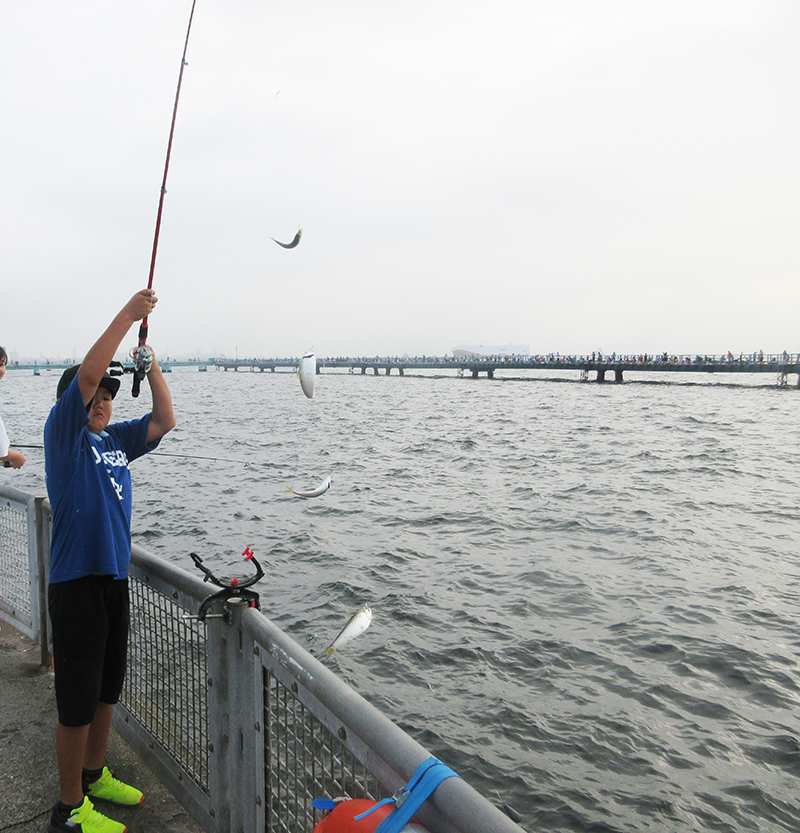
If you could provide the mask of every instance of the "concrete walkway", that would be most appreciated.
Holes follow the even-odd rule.
[[[58,777],[55,753],[55,735],[56,715],[53,675],[41,667],[39,646],[0,619],[0,829],[10,828],[11,833],[42,833],[47,830],[51,808],[58,798]],[[145,802],[140,808],[124,809],[98,800],[96,809],[127,826],[129,833],[203,833],[202,829],[112,728],[106,763],[121,780],[136,786],[145,793]]]

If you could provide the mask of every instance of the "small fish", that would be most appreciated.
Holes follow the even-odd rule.
[[[308,491],[297,491],[291,488],[287,489],[286,491],[303,498],[311,498],[319,496],[325,493],[330,488],[332,481],[332,476],[327,476],[314,490]]]
[[[273,237],[270,238],[279,245],[284,248],[289,249],[296,247],[299,243],[302,235],[302,228],[300,228],[296,234],[293,240],[289,243],[284,243],[278,240]]]
[[[313,398],[316,373],[316,358],[314,352],[307,352],[301,359],[298,370],[298,376],[300,380],[302,390],[308,398]]]
[[[345,625],[330,645],[325,650],[325,655],[330,657],[335,650],[361,634],[367,629],[372,620],[372,613],[370,607],[366,605],[356,613],[350,616]]]

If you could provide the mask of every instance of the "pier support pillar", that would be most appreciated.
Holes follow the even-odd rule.
[[[385,370],[385,375],[389,377],[391,369],[388,365]]]
[[[477,369],[472,369],[471,373],[473,378],[478,378],[479,373]]]
[[[619,383],[618,384],[623,382],[623,373],[622,369],[615,369],[615,383]]]
[[[367,370],[366,366],[362,366],[361,369],[361,374],[364,375],[366,374],[366,370]]]
[[[399,369],[399,374],[401,377],[404,376],[404,368],[401,366]],[[798,384],[800,387],[800,375],[798,378]]]
[[[378,376],[379,374],[379,368],[376,366],[374,366],[373,369],[374,375]]]
[[[493,379],[494,377],[494,370],[490,368],[490,369],[487,370],[487,376],[489,379]]]
[[[601,383],[605,382],[605,369],[602,369],[598,368],[597,371],[597,375],[596,382]]]

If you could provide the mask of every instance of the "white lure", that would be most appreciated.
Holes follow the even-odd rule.
[[[301,386],[304,393],[308,398],[313,398],[316,372],[316,358],[314,352],[308,352],[301,358],[298,371]]]
[[[340,647],[361,634],[368,628],[372,620],[372,613],[369,606],[365,605],[356,613],[350,616],[345,625],[330,645],[325,651],[326,656],[330,657],[336,649]]]
[[[315,489],[308,491],[297,491],[291,488],[287,489],[288,492],[300,497],[307,498],[311,498],[319,496],[325,493],[330,488],[332,481],[332,476],[327,476]]]

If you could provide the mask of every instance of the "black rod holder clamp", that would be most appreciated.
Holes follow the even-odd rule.
[[[254,575],[244,579],[232,578],[218,578],[208,568],[203,565],[203,560],[195,553],[189,553],[195,564],[204,574],[204,582],[208,581],[222,589],[206,598],[201,604],[197,617],[199,621],[204,621],[212,605],[217,601],[227,601],[233,599],[240,599],[247,602],[249,606],[260,610],[259,594],[247,589],[264,577],[265,573],[248,546],[242,554],[246,560],[252,561],[256,571]]]

